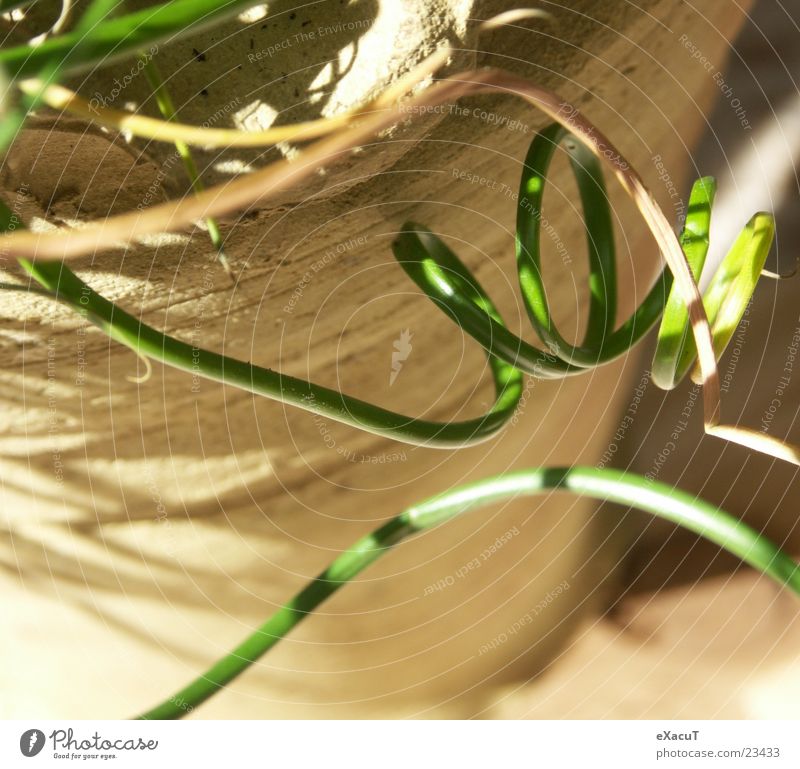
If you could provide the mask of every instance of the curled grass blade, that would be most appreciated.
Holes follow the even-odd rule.
[[[294,158],[279,161],[261,170],[207,190],[191,198],[154,206],[143,213],[123,214],[73,230],[34,234],[22,232],[0,236],[0,246],[23,258],[59,260],[126,245],[141,236],[175,231],[203,218],[240,211],[306,179],[327,163],[372,140],[375,135],[399,122],[406,114],[423,112],[425,108],[479,93],[505,93],[519,96],[569,130],[577,141],[602,162],[632,199],[657,242],[687,308],[698,357],[697,374],[703,387],[704,427],[709,434],[722,435],[757,450],[800,464],[800,448],[787,443],[770,440],[753,440],[753,431],[721,425],[720,384],[712,335],[700,292],[680,243],[665,216],[636,171],[604,133],[556,93],[501,69],[482,69],[446,78],[415,94],[402,106],[387,99],[385,107],[315,142]],[[169,7],[187,14],[185,2],[177,0]],[[633,334],[636,328],[628,323],[619,330]],[[405,78],[402,92],[409,91],[413,83]],[[164,6],[159,6],[159,18],[164,21]],[[654,286],[655,297],[665,284]]]

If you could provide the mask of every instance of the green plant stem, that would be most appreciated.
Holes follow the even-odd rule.
[[[635,508],[677,524],[711,541],[788,588],[796,595],[800,595],[800,567],[791,557],[753,529],[724,511],[689,494],[623,471],[585,467],[527,469],[460,487],[410,507],[341,554],[318,576],[276,612],[241,644],[192,682],[167,700],[141,715],[140,719],[178,719],[204,702],[242,673],[274,646],[323,602],[381,556],[403,540],[419,532],[432,528],[466,512],[495,502],[559,490]]]
[[[143,63],[143,69],[146,77],[153,90],[157,105],[162,115],[166,120],[173,121],[177,119],[177,112],[159,69],[151,56],[140,54],[140,59]],[[184,166],[192,188],[195,193],[201,193],[205,188],[198,172],[197,166],[189,146],[181,140],[176,140],[174,144]],[[230,278],[234,279],[232,268],[225,252],[222,235],[217,221],[212,217],[207,217],[205,221],[212,244],[216,250],[218,260]]]
[[[460,422],[433,422],[399,414],[323,386],[197,347],[162,333],[122,310],[93,290],[63,263],[19,261],[22,267],[56,298],[94,324],[112,339],[125,345],[138,354],[192,374],[274,399],[376,434],[414,444],[444,447],[458,447],[487,440],[503,428],[513,414],[522,392],[521,374],[495,358],[490,361],[494,376],[497,398],[493,407],[484,416]]]

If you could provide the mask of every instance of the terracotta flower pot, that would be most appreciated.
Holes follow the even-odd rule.
[[[644,372],[643,365],[611,365],[561,383],[529,380],[523,406],[511,427],[495,441],[459,452],[412,448],[159,366],[144,384],[130,381],[141,370],[135,356],[44,299],[4,294],[2,308],[4,433],[2,440],[5,617],[2,715],[9,717],[122,717],[167,697],[247,634],[349,543],[410,503],[458,484],[512,468],[601,461]],[[533,339],[521,308],[513,264],[514,195],[526,146],[547,121],[520,101],[502,95],[470,99],[410,121],[280,198],[224,223],[228,254],[242,277],[234,288],[213,260],[206,233],[199,231],[100,254],[79,266],[90,284],[151,324],[203,346],[311,379],[409,414],[445,419],[478,415],[492,398],[483,352],[409,282],[390,254],[391,237],[409,218],[433,228],[474,270],[514,330]],[[552,9],[555,22],[529,21],[476,38],[476,22],[503,9],[500,4],[426,0],[401,4],[369,1],[294,9],[286,2],[159,50],[156,56],[184,121],[249,128],[334,113],[375,94],[446,38],[460,50],[449,71],[492,64],[538,79],[577,104],[623,148],[668,210],[686,190],[686,158],[715,94],[714,81],[686,78],[692,53],[678,41],[683,33],[719,67],[742,20],[741,4],[720,4],[700,14],[672,0],[613,3],[583,0]],[[497,506],[418,537],[365,573],[201,712],[208,717],[464,716],[490,713],[496,684],[528,679],[552,662],[578,628],[607,603],[625,540],[624,514],[563,495]],[[3,168],[3,186],[25,215],[70,221],[148,205],[187,187],[172,148],[131,142],[65,117],[43,115],[18,139]],[[546,277],[561,326],[579,335],[585,318],[584,240],[573,181],[562,159],[547,195]],[[633,209],[610,183],[619,218],[622,316],[648,291],[660,259]],[[71,83],[88,97],[156,114],[145,83],[126,59]],[[282,145],[266,152],[197,153],[208,182],[295,151]]]

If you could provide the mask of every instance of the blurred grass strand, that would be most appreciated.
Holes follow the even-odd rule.
[[[178,117],[174,104],[160,72],[152,56],[145,54],[140,54],[140,60],[143,64],[143,71],[153,91],[159,109],[166,120],[173,121]],[[181,140],[176,139],[174,144],[189,178],[192,190],[196,193],[204,191],[205,187],[198,173],[197,166],[189,146]],[[212,244],[216,250],[217,258],[231,281],[235,283],[235,276],[225,251],[221,232],[215,218],[209,216],[204,219]]]

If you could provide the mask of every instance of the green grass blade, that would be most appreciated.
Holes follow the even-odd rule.
[[[62,71],[68,72],[110,62],[119,58],[135,55],[138,50],[178,37],[196,33],[254,6],[253,0],[172,0],[167,2],[104,21],[86,34],[76,30],[50,38],[34,49],[24,44],[0,51],[0,63],[12,78],[19,79],[37,76],[42,69],[52,62],[61,62]]]
[[[732,338],[742,318],[753,295],[774,239],[775,231],[775,220],[770,214],[757,213],[746,225],[714,275],[704,296],[704,302],[712,331],[712,339],[717,359],[721,356]],[[699,377],[699,372],[693,372],[693,379]]]
[[[682,380],[697,352],[689,328],[689,314],[681,293],[678,287],[673,287],[668,296],[658,334],[657,345],[652,364],[652,377],[655,384],[662,389],[671,390]],[[685,225],[680,237],[680,242],[695,280],[699,280],[708,253],[711,210],[716,191],[716,181],[710,177],[704,177],[695,182],[691,192]],[[686,356],[691,356],[687,365]]]
[[[32,94],[26,93],[21,95],[21,103],[8,113],[0,126],[0,152],[9,146],[23,126],[29,112],[40,105],[42,93],[46,87],[57,82],[66,67],[66,60],[54,56],[44,60],[41,70],[36,74],[42,85],[38,91]],[[119,0],[94,0],[75,26],[74,34],[76,38],[75,46],[71,53],[72,56],[79,56],[96,26],[109,15],[114,8],[119,4]],[[31,55],[39,49],[26,46]],[[0,61],[4,52],[0,49]]]

